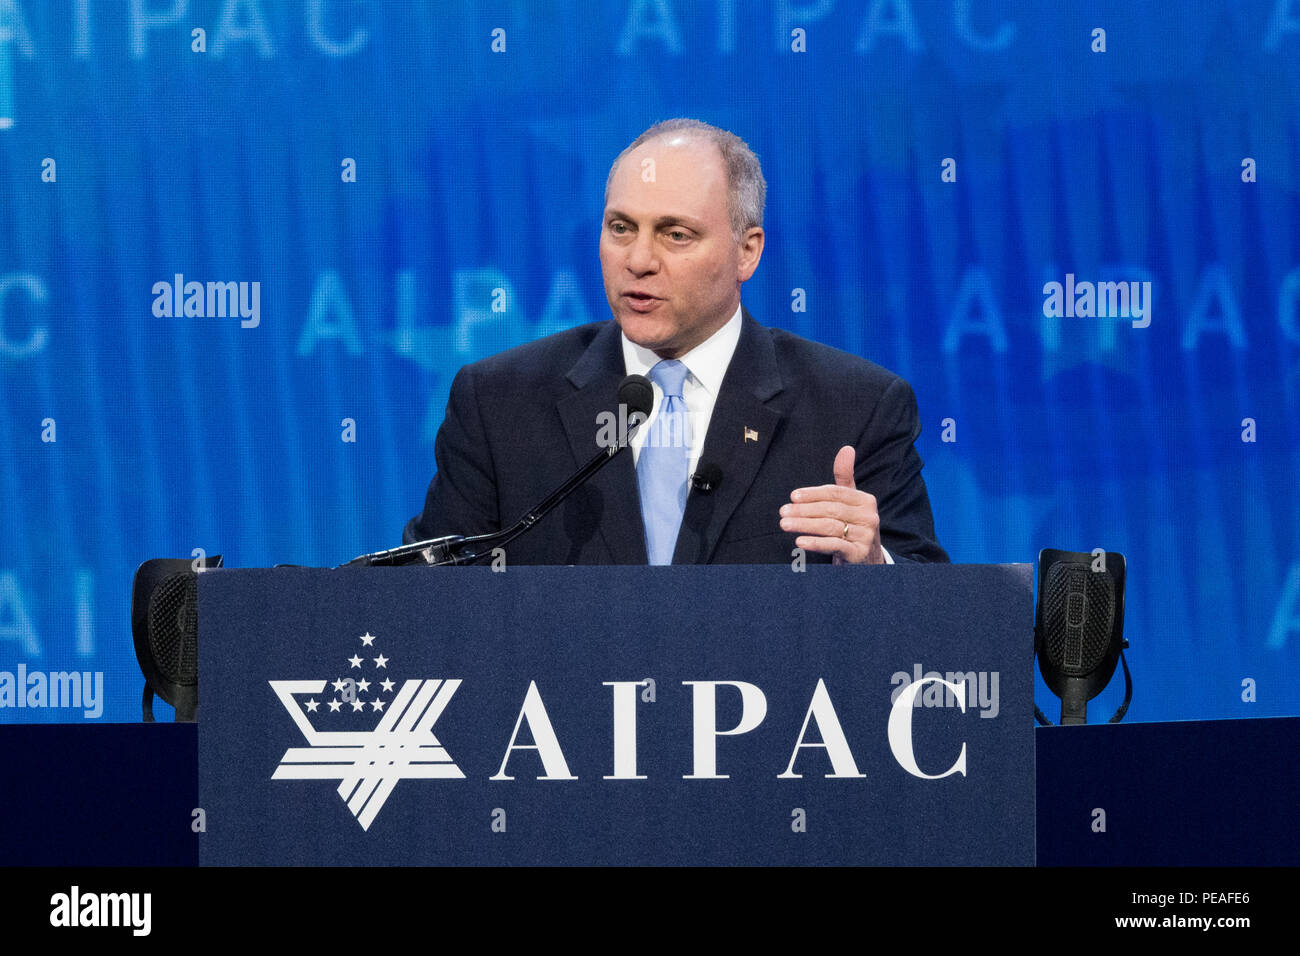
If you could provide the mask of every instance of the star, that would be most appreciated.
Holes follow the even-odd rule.
[[[357,682],[357,687],[360,692],[364,692],[368,690],[370,683],[369,681],[363,678],[363,679]]]
[[[348,659],[350,663],[352,668],[360,668],[362,659],[354,655],[353,657]]]
[[[381,654],[380,656],[374,659],[377,668],[385,668],[388,660],[385,656]]]
[[[344,684],[342,679],[336,679],[331,685],[336,692],[342,692]]]
[[[352,708],[354,712],[361,711],[364,706],[364,702],[358,699],[352,701]]]
[[[385,705],[384,701],[378,698],[371,701],[372,706],[375,711],[382,711]]]
[[[314,712],[318,709],[319,703],[313,699],[306,700],[306,707],[309,712]]]
[[[338,712],[340,708],[341,704],[337,699],[327,702],[331,712]]]
[[[394,682],[388,679],[384,680],[380,685],[385,692],[391,693],[394,685]]]
[[[364,646],[371,646],[376,637],[367,631],[368,632],[360,637],[362,641]]]

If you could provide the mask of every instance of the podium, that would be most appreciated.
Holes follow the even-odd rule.
[[[809,570],[805,579],[779,568],[553,569],[430,569],[209,571],[200,576],[203,694],[200,724],[0,725],[0,748],[18,771],[0,780],[0,849],[14,866],[183,866],[230,863],[938,863],[1037,862],[1038,866],[1294,866],[1300,863],[1300,837],[1289,812],[1300,797],[1300,766],[1290,757],[1300,736],[1300,717],[1036,728],[1033,753],[1019,750],[1029,730],[1028,568],[948,566]],[[404,680],[461,680],[430,730],[437,743],[465,777],[399,777],[365,828],[339,793],[345,767],[358,761],[344,740],[316,777],[275,777],[288,752],[311,744],[269,681],[324,681],[329,698],[290,692],[321,733],[357,732],[362,746],[380,722],[374,708],[353,727],[324,723],[336,678],[391,670],[394,692]],[[889,744],[891,697],[923,673],[974,672],[977,706],[922,695],[910,726],[917,769],[934,776],[950,770],[965,745],[965,771],[927,781],[903,769]],[[533,721],[525,720],[508,748],[533,683],[573,780],[546,779]],[[695,778],[695,693],[713,680],[715,779]],[[827,706],[808,716],[820,680],[860,777],[838,775],[825,743]],[[738,733],[744,696],[735,681],[761,690],[766,712],[753,729]],[[999,672],[997,717],[984,717],[978,699],[979,672]],[[617,760],[615,725],[636,739],[634,766]],[[618,683],[656,682],[637,685],[632,712],[617,712]],[[673,618],[680,630],[649,626]]]
[[[199,798],[208,820],[198,853],[202,865],[728,864],[1033,865],[1035,850],[1031,576],[1028,565],[888,567],[566,567],[210,570],[199,579],[201,705],[198,732]]]

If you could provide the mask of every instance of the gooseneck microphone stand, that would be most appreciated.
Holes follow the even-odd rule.
[[[564,483],[510,527],[499,531],[475,536],[449,535],[357,557],[341,567],[418,565],[440,566],[469,564],[487,555],[495,548],[502,547],[530,529],[573,492],[627,447],[636,431],[647,418],[653,403],[653,390],[648,379],[639,375],[629,375],[620,384],[618,394],[619,402],[628,408],[626,433],[618,442],[600,450],[595,456]]]

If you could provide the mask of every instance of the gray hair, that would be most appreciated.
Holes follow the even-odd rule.
[[[750,228],[762,228],[765,203],[766,185],[758,158],[749,146],[735,134],[695,119],[676,118],[658,122],[646,130],[621,152],[611,166],[606,183],[605,198],[608,203],[609,185],[617,168],[626,155],[649,140],[676,133],[681,133],[713,143],[721,154],[726,172],[728,187],[728,208],[733,237],[740,243]]]

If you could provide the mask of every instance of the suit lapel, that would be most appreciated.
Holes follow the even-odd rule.
[[[598,332],[588,348],[566,376],[577,390],[559,400],[557,406],[577,467],[587,463],[599,451],[596,440],[598,416],[603,412],[617,411],[617,389],[625,374],[619,325],[610,319]],[[602,512],[597,523],[615,564],[647,564],[647,554],[633,456],[627,448],[590,480],[589,486],[599,491]]]
[[[706,495],[691,491],[674,553],[674,564],[707,563],[713,555],[723,528],[750,488],[767,452],[782,416],[764,403],[783,389],[770,334],[745,311],[742,332],[716,400],[700,461],[718,465],[723,476],[716,490]]]

